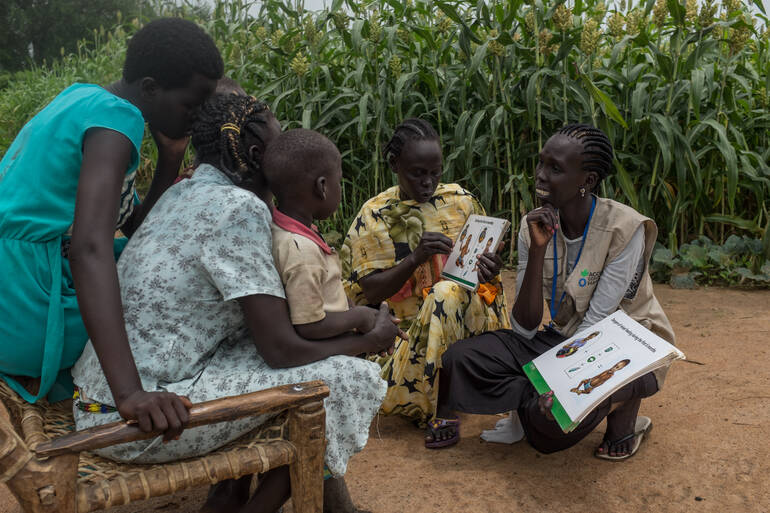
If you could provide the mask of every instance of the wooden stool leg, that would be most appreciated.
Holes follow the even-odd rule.
[[[25,513],[76,513],[76,491],[78,454],[65,455],[43,461],[38,460],[29,450],[10,424],[4,419],[0,418],[0,482],[4,482],[19,502]]]
[[[321,513],[323,505],[323,467],[325,447],[325,412],[322,401],[301,406],[291,410],[289,416],[289,439],[296,448],[296,460],[290,465],[290,473],[293,509],[295,513]]]

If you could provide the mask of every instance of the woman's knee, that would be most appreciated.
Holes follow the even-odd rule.
[[[640,398],[646,398],[651,396],[658,392],[659,389],[656,377],[652,372],[644,375],[632,382],[634,389],[634,396]]]
[[[446,297],[455,296],[460,292],[465,291],[461,287],[452,281],[443,280],[436,283],[431,287],[430,291],[436,301],[443,301]]]
[[[473,342],[476,337],[472,337],[472,338],[460,340],[449,346],[443,354],[441,359],[442,367],[445,369],[452,369],[460,363],[467,361],[467,356],[470,352],[474,351]]]
[[[648,373],[627,384],[611,395],[611,401],[614,403],[619,403],[631,400],[648,398],[658,392],[658,388],[657,381],[653,373]]]
[[[564,433],[557,422],[540,409],[538,402],[538,395],[533,391],[531,397],[523,403],[518,410],[519,415],[529,444],[538,451],[544,454],[550,454],[564,450],[576,444],[593,431],[610,412],[611,405],[609,400],[601,403],[574,429],[568,433]]]
[[[492,331],[460,340],[450,346],[443,355],[441,363],[445,366],[475,362],[475,365],[483,365],[498,372],[506,372],[511,369],[509,360],[510,352],[502,339],[507,336],[505,331]]]
[[[348,385],[353,381],[365,388],[371,388],[380,389],[385,382],[381,377],[381,367],[376,363],[362,358],[338,355],[328,358],[332,363],[333,372],[324,374],[322,378],[332,390],[338,384]]]

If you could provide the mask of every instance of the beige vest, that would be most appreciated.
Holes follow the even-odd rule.
[[[669,321],[654,294],[652,283],[648,270],[648,265],[657,235],[657,227],[653,221],[625,205],[609,199],[597,197],[595,209],[591,220],[583,249],[576,267],[566,277],[566,245],[562,230],[557,231],[558,266],[555,302],[567,291],[553,321],[556,329],[565,336],[571,337],[582,322],[599,279],[605,266],[620,254],[631,239],[638,227],[643,224],[645,229],[644,269],[641,275],[635,276],[619,306],[628,315],[670,343],[675,343],[675,337]],[[543,275],[543,297],[550,306],[554,270],[553,239],[549,243],[545,253]],[[667,371],[667,366],[655,372],[659,387],[662,386]],[[526,242],[529,247],[529,231],[524,228],[523,233]],[[526,217],[520,226],[526,227]]]

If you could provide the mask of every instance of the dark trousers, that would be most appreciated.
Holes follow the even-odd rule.
[[[564,433],[556,422],[540,414],[537,392],[524,373],[523,366],[541,354],[564,341],[565,337],[553,331],[541,331],[529,340],[509,330],[499,330],[456,342],[443,355],[439,381],[439,405],[455,410],[476,414],[493,414],[517,410],[529,443],[540,452],[551,453],[571,447],[588,435],[610,412],[611,403],[608,398],[598,406],[570,433]],[[625,386],[633,388],[631,397],[640,398],[652,395],[659,390],[654,375],[650,372]]]

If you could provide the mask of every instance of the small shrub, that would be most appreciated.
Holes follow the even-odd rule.
[[[753,288],[766,288],[770,286],[770,260],[765,259],[762,241],[746,236],[730,235],[724,244],[718,244],[703,235],[689,244],[683,244],[676,255],[659,244],[654,251],[650,268],[653,279],[660,282],[667,282],[676,288],[693,288],[698,285],[720,285]]]

